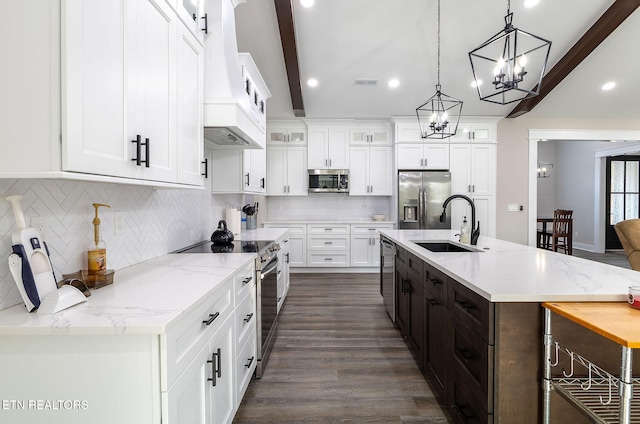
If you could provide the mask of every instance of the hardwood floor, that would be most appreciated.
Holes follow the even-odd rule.
[[[631,269],[630,263],[627,259],[625,254],[623,250],[607,251],[604,253],[595,253],[581,250],[573,248],[573,255],[576,256],[594,261],[599,262],[605,263],[611,265]]]
[[[444,423],[449,422],[417,366],[403,339],[394,327],[385,311],[379,291],[379,274],[292,274],[291,287],[279,318],[278,337],[262,379],[252,381],[235,418],[234,423]]]

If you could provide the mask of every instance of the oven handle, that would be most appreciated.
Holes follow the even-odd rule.
[[[273,261],[272,260],[273,264],[274,265],[269,268],[262,271],[261,272],[261,277],[264,278],[264,276],[274,271],[277,267],[277,260]]]

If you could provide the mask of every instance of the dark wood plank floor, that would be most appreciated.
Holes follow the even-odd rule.
[[[269,362],[262,379],[252,381],[235,418],[234,423],[433,423],[448,423],[447,417],[438,404],[406,345],[386,314],[379,291],[379,274],[293,274],[291,278],[291,288],[280,314],[278,336]]]

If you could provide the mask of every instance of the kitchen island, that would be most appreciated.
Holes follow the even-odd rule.
[[[541,421],[542,407],[541,377],[543,370],[543,309],[540,302],[625,302],[630,284],[640,284],[640,273],[578,258],[481,236],[473,252],[431,252],[414,242],[441,241],[457,242],[454,230],[382,230],[382,237],[395,244],[395,323],[407,340],[419,366],[430,381],[445,408],[449,409],[456,422],[472,422],[537,423]],[[620,356],[619,347],[560,317],[554,317],[554,336],[614,374],[619,372]],[[582,422],[583,418],[555,394],[552,422]],[[553,372],[569,371],[570,363],[563,359]],[[575,373],[588,374],[586,368]]]
[[[231,423],[256,366],[256,294],[255,253],[232,254],[168,254],[116,271],[114,284],[93,290],[86,301],[51,315],[27,312],[22,304],[0,311],[0,374],[5,384],[0,385],[0,422],[23,423],[45,422],[60,423],[169,423],[198,422]],[[242,232],[242,240],[279,240],[288,235],[287,230],[259,230]]]

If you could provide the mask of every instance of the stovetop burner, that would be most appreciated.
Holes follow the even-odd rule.
[[[212,242],[208,241],[176,251],[175,253],[261,253],[274,243],[271,241],[264,241],[260,240],[256,241],[249,241],[237,240],[230,243],[214,245]]]

